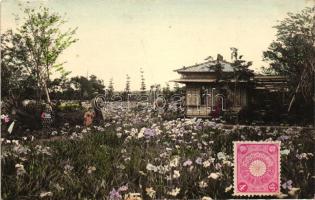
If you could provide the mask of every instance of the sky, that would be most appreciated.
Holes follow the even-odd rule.
[[[246,60],[253,61],[252,69],[258,71],[263,66],[269,65],[262,61],[262,53],[275,38],[276,30],[272,27],[277,24],[278,20],[285,18],[288,12],[299,12],[305,7],[315,5],[315,0],[83,0],[1,0],[1,33],[11,28],[14,29],[23,22],[15,20],[14,13],[23,16],[17,4],[21,3],[25,6],[34,7],[43,5],[60,14],[65,15],[66,23],[63,28],[78,28],[76,36],[79,40],[63,53],[58,62],[66,61],[65,68],[72,72],[70,76],[81,75],[85,76],[93,74],[104,81],[105,86],[108,86],[109,81],[112,77],[115,90],[124,90],[126,83],[126,74],[130,76],[132,90],[140,90],[140,68],[143,69],[147,88],[153,84],[160,84],[165,87],[166,82],[179,78],[178,74],[172,70],[202,62],[206,57],[211,56],[215,59],[219,52],[228,62],[230,58],[230,47],[236,47]]]

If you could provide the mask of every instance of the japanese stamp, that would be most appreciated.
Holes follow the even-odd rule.
[[[234,195],[237,196],[265,196],[278,195],[280,192],[280,142],[276,141],[261,142],[243,141],[234,142]]]

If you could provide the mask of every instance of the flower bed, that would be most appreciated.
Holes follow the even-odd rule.
[[[63,199],[121,199],[125,197],[131,199],[148,198],[232,198],[233,166],[233,141],[242,140],[281,140],[281,172],[282,194],[278,197],[299,198],[312,198],[314,194],[314,152],[315,140],[312,131],[299,128],[292,128],[282,129],[235,126],[229,129],[220,124],[205,120],[189,119],[179,119],[166,121],[150,112],[124,112],[117,110],[112,112],[111,121],[101,126],[86,128],[77,127],[72,133],[67,133],[64,140],[36,140],[31,141],[27,138],[19,140],[2,140],[2,198],[7,199],[29,199],[40,198]]]

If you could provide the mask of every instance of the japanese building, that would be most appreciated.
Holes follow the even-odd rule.
[[[180,68],[174,71],[181,75],[180,79],[174,80],[174,82],[185,84],[186,88],[185,99],[185,114],[189,117],[217,117],[225,112],[234,113],[239,113],[244,108],[257,104],[257,102],[267,103],[267,101],[273,101],[265,97],[265,93],[272,94],[276,94],[278,100],[280,95],[283,102],[279,102],[284,104],[287,89],[286,78],[282,76],[259,75],[252,73],[252,76],[245,78],[241,78],[239,74],[231,63],[225,61],[220,54],[216,60],[212,59],[202,63]],[[256,98],[260,98],[258,102]]]

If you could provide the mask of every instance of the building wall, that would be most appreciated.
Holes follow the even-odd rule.
[[[219,100],[224,107],[220,106],[223,111],[228,110],[239,110],[248,104],[248,90],[246,84],[242,84],[238,83],[235,88],[235,83],[230,84],[226,83],[186,83],[186,115],[189,116],[209,116],[209,115],[213,109],[218,104]],[[223,100],[220,98],[223,97]]]

